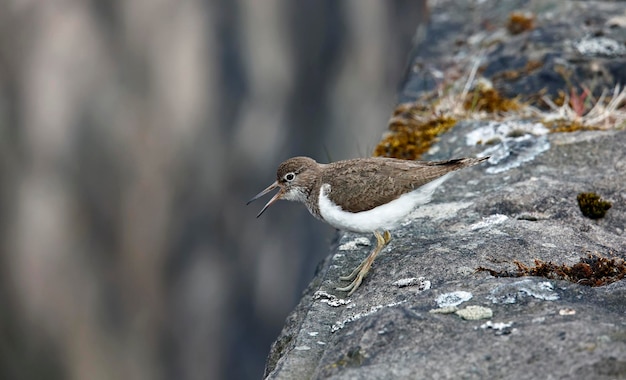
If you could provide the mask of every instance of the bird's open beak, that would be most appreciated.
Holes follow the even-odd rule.
[[[249,204],[259,198],[265,195],[275,189],[280,187],[277,181],[276,181],[262,191],[247,202]],[[261,210],[257,216],[257,218],[260,217],[267,208],[276,201],[280,199],[284,193],[283,189],[281,188],[265,205]]]

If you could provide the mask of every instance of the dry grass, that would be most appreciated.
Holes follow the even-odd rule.
[[[582,93],[578,94],[575,90],[570,90],[570,95],[566,95],[562,105],[558,106],[552,100],[545,96],[541,99],[550,107],[551,111],[542,111],[535,109],[536,115],[546,124],[550,124],[564,121],[580,125],[584,128],[589,128],[606,130],[611,129],[623,129],[626,125],[626,88],[617,85],[613,88],[611,98],[606,98],[609,92],[606,88],[597,100],[593,98],[588,89],[584,89]]]

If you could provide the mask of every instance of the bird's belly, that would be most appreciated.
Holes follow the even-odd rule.
[[[342,210],[341,207],[332,202],[327,195],[332,190],[328,184],[323,185],[322,191],[320,191],[319,200],[319,208],[321,217],[329,224],[338,229],[361,233],[372,232],[376,230],[391,230],[399,226],[403,221],[416,207],[430,202],[433,193],[437,186],[444,182],[448,176],[447,174],[409,193],[403,195],[392,201],[369,210],[355,213]]]

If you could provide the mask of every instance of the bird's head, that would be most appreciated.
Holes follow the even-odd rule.
[[[258,218],[272,204],[280,199],[294,201],[305,202],[317,177],[316,173],[320,165],[314,160],[308,157],[294,157],[283,162],[278,166],[276,181],[251,199],[248,204],[265,195],[278,187],[280,189],[264,206],[257,216]]]

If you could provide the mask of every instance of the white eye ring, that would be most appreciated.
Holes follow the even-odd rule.
[[[295,173],[292,172],[285,174],[284,179],[289,182],[290,182],[294,180],[296,176]]]

